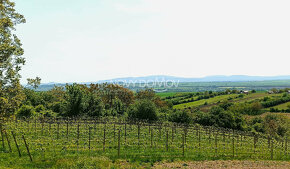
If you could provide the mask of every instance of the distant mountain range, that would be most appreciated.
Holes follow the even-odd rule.
[[[247,87],[247,89],[267,90],[274,87],[281,88],[290,87],[290,76],[254,76],[238,75],[226,76],[222,75],[214,76],[208,76],[200,78],[188,78],[172,76],[154,75],[155,76],[133,77],[117,78],[113,79],[79,83],[80,84],[103,83],[107,82],[108,83],[114,83],[122,85],[132,90],[136,90],[145,86],[141,84],[147,84],[147,87],[149,87],[149,84],[154,84],[154,86],[158,88],[166,87],[171,84],[176,87],[171,91],[194,91],[217,90],[223,90],[219,87]],[[54,85],[61,86],[65,86],[67,83],[59,83],[51,82],[49,83],[42,83],[37,90],[42,91],[46,91],[52,89]],[[67,84],[72,84],[72,82],[68,82]],[[27,86],[25,87],[31,88],[31,86]],[[191,84],[185,84],[189,82]],[[139,84],[141,85],[135,85]]]
[[[127,82],[131,81],[135,82],[139,82],[141,83],[145,81],[146,82],[151,81],[158,82],[166,80],[170,81],[189,82],[235,82],[254,81],[258,81],[277,80],[290,80],[290,75],[286,76],[257,76],[237,75],[225,76],[223,75],[209,76],[198,78],[188,78],[172,76],[156,75],[152,76],[136,77],[114,78],[116,79],[114,79],[97,81],[97,83],[112,82]]]

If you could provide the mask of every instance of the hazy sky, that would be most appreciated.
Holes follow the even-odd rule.
[[[17,33],[22,41],[27,62],[22,71],[23,80],[29,77],[40,76],[44,82],[88,82],[119,77],[155,75],[168,75],[188,77],[197,77],[220,74],[225,75],[290,75],[290,0],[167,0],[16,0],[16,9],[26,17],[28,23],[18,26]]]

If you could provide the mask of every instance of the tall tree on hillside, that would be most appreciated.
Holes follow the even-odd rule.
[[[19,106],[21,102],[24,98],[22,91],[22,87],[19,81],[20,77],[19,72],[21,70],[21,66],[25,64],[25,59],[21,56],[24,54],[24,50],[22,49],[22,45],[20,41],[14,33],[16,29],[16,25],[26,22],[24,16],[16,12],[14,8],[15,7],[15,3],[8,0],[0,0],[0,117],[6,115],[11,115]]]

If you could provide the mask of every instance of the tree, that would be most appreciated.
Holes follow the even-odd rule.
[[[178,110],[176,111],[171,114],[170,113],[169,120],[169,121],[178,123],[182,123],[189,124],[191,121],[192,120],[189,114],[186,110]]]
[[[130,112],[129,113],[129,117],[134,119],[138,119],[145,120],[154,121],[158,119],[157,114],[157,109],[155,105],[152,101],[146,99],[142,99],[142,100],[137,101],[133,106]]]
[[[141,99],[145,99],[153,101],[157,107],[166,107],[167,105],[165,101],[161,100],[160,96],[156,95],[155,91],[152,89],[144,89],[146,90],[141,90],[137,92],[136,97],[136,99],[143,100]]]
[[[90,93],[89,95],[88,93],[88,98],[87,105],[85,111],[89,116],[98,117],[102,116],[102,114],[104,107],[100,97],[99,97],[95,94]]]
[[[270,135],[275,137],[279,135],[280,136],[284,137],[289,131],[289,119],[288,119],[282,115],[273,114],[269,114],[265,116],[264,120],[264,124],[266,133]]]
[[[72,117],[83,115],[85,107],[85,94],[82,88],[81,89],[81,85],[75,84],[71,85],[66,85],[66,92],[65,96],[66,104],[66,115]]]
[[[28,78],[27,80],[28,84],[29,85],[33,87],[35,89],[39,88],[38,87],[41,83],[41,78],[40,77],[36,77],[35,79]]]
[[[19,71],[21,70],[21,66],[25,64],[25,59],[21,56],[24,54],[24,50],[22,49],[22,45],[20,41],[16,35],[11,32],[16,31],[16,25],[26,22],[24,16],[16,12],[14,8],[15,7],[15,3],[8,0],[1,0],[0,3],[0,117],[6,115],[11,115],[19,107],[21,103],[24,98],[22,91],[22,87],[19,80],[21,76],[20,77]]]

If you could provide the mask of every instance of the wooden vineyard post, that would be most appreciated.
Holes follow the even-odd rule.
[[[233,129],[232,143],[232,149],[233,157],[235,157],[235,133]]]
[[[166,140],[166,150],[167,152],[169,148],[168,147],[168,137],[169,139],[168,135],[168,131],[167,129]]]
[[[287,150],[287,140],[288,142],[287,137],[286,135],[285,142],[285,156],[287,156],[288,155]]]
[[[59,139],[59,122],[57,122],[57,139]]]
[[[89,141],[88,139],[89,147],[89,152],[91,149],[91,127],[89,125]]]
[[[160,124],[159,127],[159,142],[161,138],[161,129],[162,129]]]
[[[270,148],[270,136],[268,136],[268,148]]]
[[[210,145],[211,143],[211,128],[209,128],[209,139],[208,137],[209,140]]]
[[[185,141],[186,144],[187,141],[187,128],[184,128]]]
[[[241,135],[240,143],[241,141],[240,145],[241,144],[242,147],[243,145],[243,135]]]
[[[80,124],[78,122],[77,129],[77,149],[79,145],[80,131]]]
[[[185,155],[185,134],[182,134],[182,139],[183,143],[182,141],[182,146],[183,158]]]
[[[153,135],[154,137],[153,133],[153,129],[151,129],[151,148],[153,148]]]
[[[35,134],[36,136],[37,124],[37,120],[35,118],[35,125],[34,126],[35,130]]]
[[[199,153],[201,149],[201,139],[200,132],[200,128],[198,126],[198,132],[197,130],[198,137],[199,149]]]
[[[148,124],[148,129],[150,131],[148,131],[150,135],[151,127],[151,126],[152,125]]]
[[[115,138],[116,134],[115,129],[116,129],[115,124],[114,122],[113,136],[114,134],[114,141],[115,143]]]
[[[224,149],[223,153],[225,154],[226,150],[226,133],[224,129],[223,131],[223,143]]]
[[[119,128],[118,135],[118,157],[120,157],[120,130]]]
[[[5,148],[5,144],[4,137],[2,124],[0,124],[0,128],[1,136],[2,146],[4,150]]]
[[[28,120],[27,123],[28,127],[27,125],[28,129],[27,129],[29,133],[30,131],[30,120]]]
[[[11,131],[11,133],[13,137],[16,147],[18,151],[19,157],[21,157],[21,153],[18,145],[16,137],[13,131]]]
[[[140,124],[138,122],[138,148],[140,144]]]
[[[257,138],[255,137],[257,137],[254,133],[254,155],[256,152],[256,144]]]
[[[43,135],[44,123],[42,119],[41,122],[41,135]]]
[[[174,127],[172,127],[172,144],[174,140]]]
[[[66,136],[68,140],[69,134],[69,121],[67,119],[66,128]]]
[[[6,140],[8,144],[9,150],[11,152],[12,152],[12,148],[11,147],[9,138],[7,132],[5,131]]]
[[[273,138],[271,138],[271,160],[273,160],[273,146],[274,142],[273,144]]]
[[[125,122],[125,146],[126,144],[127,138],[126,140],[127,134],[127,122]]]
[[[32,157],[30,153],[28,145],[24,136],[24,134],[22,137],[27,150],[27,152],[29,156],[31,163],[33,161]]]
[[[218,150],[218,131],[217,129],[215,136],[215,156],[217,156]]]
[[[106,129],[104,128],[103,142],[103,152],[105,152],[105,148],[106,138]]]

